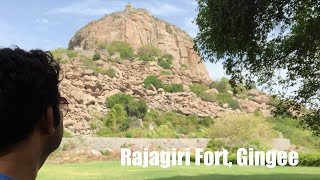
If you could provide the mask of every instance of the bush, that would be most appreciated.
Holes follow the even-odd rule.
[[[51,52],[55,59],[59,61],[61,61],[63,57],[63,54],[65,54],[69,57],[67,58],[73,58],[77,57],[77,53],[75,51],[66,49],[64,48],[58,48],[51,51]],[[67,61],[66,62],[67,64]]]
[[[69,58],[73,58],[77,57],[77,53],[71,50],[67,50],[67,52],[66,53]]]
[[[171,75],[172,73],[172,71],[168,70],[162,70],[160,73],[163,75]]]
[[[107,69],[107,70],[97,66],[93,61],[93,59],[89,58],[81,58],[81,61],[87,69],[89,69],[97,73],[101,74],[106,75],[112,78],[115,77],[116,77],[116,71],[112,68]]]
[[[299,164],[297,165],[302,166],[307,166],[320,167],[320,153],[310,153],[306,154],[302,153],[302,155],[300,152],[299,157]]]
[[[184,91],[183,86],[182,84],[165,84],[163,87],[163,89],[167,92],[173,93],[178,92],[182,92]]]
[[[273,129],[278,132],[282,133],[284,138],[286,138],[290,139],[291,143],[297,145],[302,146],[309,149],[309,150],[318,151],[320,150],[320,141],[319,137],[315,136],[312,132],[302,128],[298,120],[286,117],[287,118],[282,118],[270,117],[266,119],[273,124]]]
[[[161,59],[165,59],[168,63],[172,64],[173,59],[173,55],[169,54],[165,54],[161,56]]]
[[[217,101],[216,100],[213,94],[210,94],[205,91],[209,88],[204,85],[200,84],[191,84],[193,85],[189,85],[189,87],[190,91],[194,93],[204,101],[211,102]]]
[[[147,136],[146,132],[147,131],[141,128],[129,128],[127,132],[125,133],[125,137],[130,138],[140,138],[145,137]]]
[[[150,110],[150,112],[148,112],[145,116],[143,120],[144,122],[149,123],[153,122],[157,124],[155,125],[160,125],[164,123],[165,122],[159,122],[157,121],[161,119],[157,118],[161,115],[160,111],[154,110]]]
[[[219,93],[214,95],[214,99],[218,102],[220,106],[223,106],[223,104],[228,104],[229,107],[233,109],[239,109],[240,105],[239,107],[239,102],[236,100],[232,98],[234,97],[230,94],[223,93]]]
[[[125,107],[120,104],[115,104],[112,108],[107,114],[105,118],[105,125],[111,129],[112,131],[116,132],[120,130],[120,131],[124,131],[129,128],[129,121],[127,116],[127,112],[125,111]]]
[[[161,50],[158,48],[153,46],[147,45],[145,46],[143,46],[138,49],[138,55],[140,56],[145,55],[150,56],[159,57],[161,53]]]
[[[217,138],[220,139],[222,138],[226,140],[226,144],[229,147],[224,147],[231,150],[239,147],[243,147],[245,148],[252,144],[257,138],[263,142],[266,142],[270,137],[272,133],[272,129],[270,124],[262,117],[253,116],[239,115],[228,115],[224,117],[218,119],[209,127],[214,131],[211,131],[209,137],[214,140]],[[268,144],[262,144],[261,147],[256,147],[258,149]]]
[[[160,79],[159,80],[157,76],[153,75],[149,75],[144,81],[144,87],[147,88],[148,88],[152,85],[157,89],[164,87],[163,86],[163,84],[161,80]]]
[[[62,146],[62,151],[68,151],[72,150],[76,148],[76,143],[74,141],[70,140],[68,141],[66,141]]]
[[[121,41],[113,41],[111,44],[106,46],[107,51],[112,55],[117,52],[120,53],[120,57],[124,59],[126,59],[133,58],[134,54],[133,47],[132,49],[131,45],[125,42]]]
[[[180,65],[182,70],[187,70],[188,69],[188,65],[186,64],[182,64]]]
[[[214,88],[218,90],[219,92],[223,93],[227,93],[227,91],[232,89],[230,83],[229,85],[229,80],[226,78],[221,78],[221,80],[213,82],[209,85],[210,90],[211,89]]]
[[[172,64],[173,56],[170,54],[166,54],[164,55],[159,58],[158,59],[158,65],[165,69],[170,69]]]
[[[108,127],[104,126],[102,127],[98,130],[97,135],[103,137],[108,137],[113,135],[113,133],[111,129]]]
[[[92,59],[94,60],[92,61],[96,61],[100,59],[101,57],[99,53],[95,53]]]
[[[90,125],[91,129],[97,129],[98,126],[96,122],[91,122]]]
[[[279,105],[280,101],[276,96],[271,96],[266,104],[271,106],[275,106],[274,107],[278,105]]]
[[[72,133],[68,130],[64,130],[63,133],[63,137],[68,138],[69,138],[73,137]]]
[[[156,133],[158,137],[165,138],[178,138],[178,134],[166,124],[164,124],[160,126],[156,129]]]
[[[112,108],[117,104],[119,104],[124,107],[127,108],[128,104],[134,100],[134,98],[130,95],[123,93],[120,93],[116,94],[107,98],[106,101],[106,105],[108,108]]]
[[[102,74],[106,75],[111,78],[117,77],[117,74],[115,69],[111,68],[110,68],[106,70],[105,70]]]
[[[136,100],[129,102],[128,107],[128,113],[130,117],[134,116],[138,118],[144,118],[148,110],[148,108],[147,104],[145,100],[139,99],[141,100]]]
[[[158,62],[159,66],[160,66],[164,69],[170,69],[171,68],[171,64],[166,61],[161,61],[159,64]]]
[[[139,60],[146,61],[146,62],[150,61],[154,61],[156,59],[154,57],[146,55],[141,55],[140,57],[139,55]]]
[[[204,94],[207,89],[208,91],[208,87],[204,86],[206,85],[198,84],[193,84],[189,86],[190,90],[197,95],[199,95]]]
[[[226,142],[222,140],[217,138],[213,140],[211,139],[208,143],[206,149],[207,147],[207,150],[215,151],[219,151],[222,150],[227,147]]]
[[[153,61],[154,59],[154,57],[159,57],[161,53],[161,50],[158,48],[153,46],[147,45],[145,46],[143,46],[138,49],[138,53],[140,60],[147,61]]]

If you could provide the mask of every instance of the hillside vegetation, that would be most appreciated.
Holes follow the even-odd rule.
[[[225,109],[230,109],[230,113],[220,117],[207,116],[202,118],[195,113],[184,114],[180,111],[174,110],[169,111],[159,108],[150,108],[148,99],[123,93],[118,93],[106,98],[104,102],[107,112],[106,114],[96,113],[92,112],[93,118],[89,123],[90,128],[96,136],[110,137],[149,138],[208,138],[212,139],[207,148],[218,149],[226,148],[231,149],[246,146],[254,147],[257,149],[266,149],[270,148],[270,139],[278,137],[280,132],[284,138],[290,139],[294,149],[304,151],[315,151],[320,149],[320,140],[309,131],[304,129],[300,126],[298,121],[288,118],[284,118],[266,117],[259,109],[246,113],[247,109],[239,102],[244,101],[250,101],[261,102],[246,89],[242,85],[238,87],[238,94],[234,96],[231,87],[226,78],[216,81],[214,81],[209,84],[194,82],[188,85],[181,83],[172,83],[163,80],[163,77],[172,75],[173,56],[169,54],[163,54],[160,50],[155,47],[149,46],[143,46],[135,53],[130,45],[124,42],[116,41],[110,44],[102,45],[100,51],[95,51],[93,55],[89,57],[78,52],[61,48],[51,51],[55,58],[64,64],[68,64],[73,59],[78,58],[84,67],[98,74],[105,75],[111,78],[119,78],[119,70],[111,66],[105,68],[98,64],[102,59],[110,63],[120,64],[126,59],[133,61],[156,62],[158,66],[162,68],[160,75],[150,74],[143,79],[142,86],[146,91],[163,91],[170,94],[189,92],[193,93],[204,102],[215,103]],[[268,99],[264,98],[263,102],[268,105],[275,105],[279,102],[276,98],[268,97]],[[180,68],[181,72],[187,70],[187,66],[181,63]],[[67,130],[65,135],[69,137],[74,133]],[[234,113],[242,110],[242,113],[234,115]]]

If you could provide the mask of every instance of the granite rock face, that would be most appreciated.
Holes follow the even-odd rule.
[[[99,45],[111,43],[113,41],[124,41],[128,43],[136,50],[140,47],[146,45],[151,45],[159,48],[164,53],[168,53],[174,55],[174,60],[173,64],[178,68],[183,64],[188,66],[189,74],[198,78],[200,77],[205,80],[209,80],[211,79],[205,66],[198,54],[193,48],[194,44],[192,38],[187,33],[175,26],[169,23],[154,17],[145,9],[134,9],[131,4],[128,4],[123,12],[116,12],[106,16],[98,20],[91,22],[77,32],[75,34],[69,42],[69,49],[80,50],[78,49],[87,50],[96,49]]]

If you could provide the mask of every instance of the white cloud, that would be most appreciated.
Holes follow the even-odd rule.
[[[39,18],[34,21],[38,24],[48,24],[49,22],[49,20],[45,18]]]
[[[80,0],[82,1],[77,1],[70,4],[66,6],[50,10],[48,13],[49,14],[65,14],[74,15],[93,16],[99,16],[107,14],[111,12],[110,9],[106,8],[108,2],[110,5],[110,1],[92,0]],[[123,4],[122,2],[116,1],[111,2],[114,3],[121,5],[119,4]]]
[[[146,4],[147,7],[146,7],[152,14],[162,16],[170,15],[171,14],[183,12],[184,10],[173,5],[169,4],[157,3],[153,3],[155,4]]]

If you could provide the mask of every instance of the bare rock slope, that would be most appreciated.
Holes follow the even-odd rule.
[[[146,45],[151,45],[157,47],[162,50],[162,53],[168,53],[174,55],[174,65],[185,64],[189,67],[190,74],[196,77],[200,77],[206,80],[210,80],[209,74],[204,64],[201,60],[196,51],[194,51],[192,38],[188,34],[177,27],[169,23],[151,16],[147,10],[134,8],[129,3],[124,10],[125,11],[113,13],[90,23],[75,33],[69,43],[69,49],[81,49],[88,50],[97,48],[100,45],[110,43],[113,41],[124,41],[130,44],[136,50],[140,47]]]

